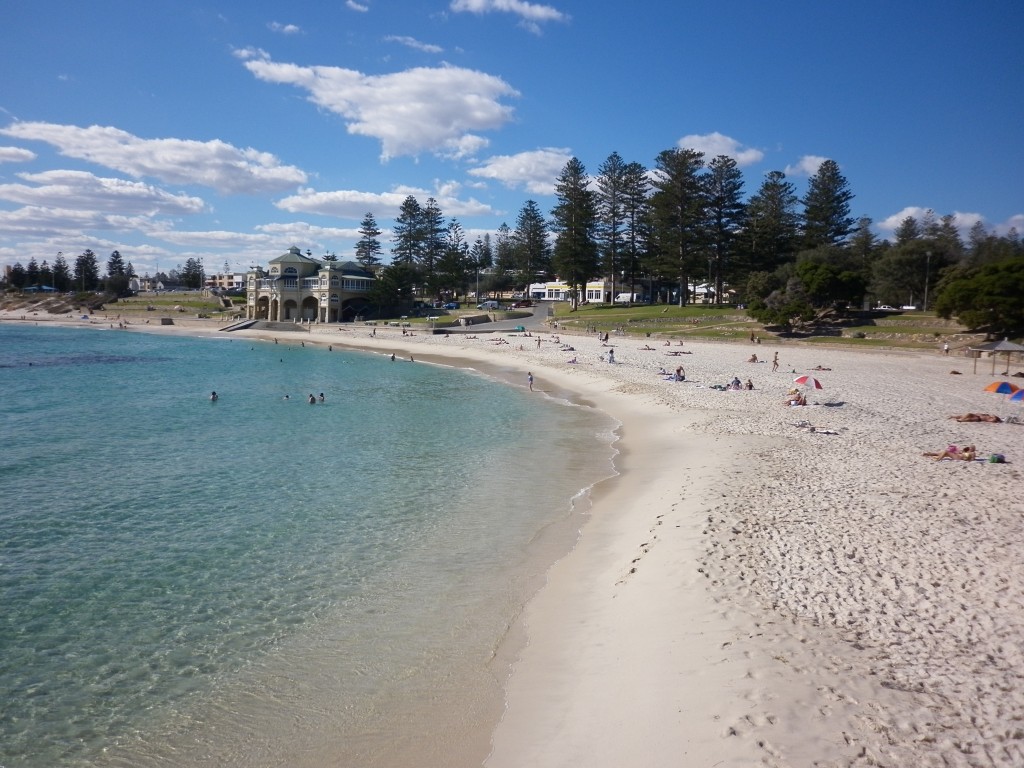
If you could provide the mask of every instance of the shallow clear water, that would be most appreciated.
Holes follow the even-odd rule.
[[[385,765],[396,743],[428,751],[476,724],[493,692],[492,653],[546,564],[565,551],[582,512],[570,499],[610,471],[612,423],[589,409],[560,404],[469,372],[382,357],[231,338],[201,339],[101,330],[61,329],[0,324],[0,422],[3,434],[0,468],[0,766],[300,764],[339,759],[366,765]],[[309,406],[305,396],[324,392],[327,401]]]

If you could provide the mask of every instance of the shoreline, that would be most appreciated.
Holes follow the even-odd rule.
[[[512,631],[524,638],[505,683],[505,712],[490,737],[489,768],[518,765],[677,766],[683,755],[693,765],[867,765],[870,761],[923,765],[1013,765],[1024,761],[1024,684],[1019,637],[1024,636],[1024,568],[1013,555],[1024,543],[1024,515],[1017,495],[1024,458],[1024,430],[1015,424],[959,423],[947,417],[964,412],[1014,413],[1013,408],[981,390],[992,378],[987,370],[972,376],[972,360],[931,354],[853,351],[781,345],[754,348],[758,353],[779,351],[784,367],[745,363],[746,344],[692,342],[681,348],[642,349],[643,340],[613,338],[617,364],[601,363],[597,338],[564,335],[575,351],[563,353],[556,333],[536,335],[438,336],[331,327],[301,334],[304,341],[477,368],[519,387],[532,370],[539,388],[572,395],[620,422],[616,477],[594,487],[588,519],[575,549],[554,565]],[[1010,464],[935,462],[920,455],[950,443],[975,442],[982,454],[1003,453]],[[819,375],[827,388],[810,392],[811,407],[790,409],[781,403],[796,373]],[[217,322],[204,326],[135,326],[128,330],[217,335]],[[709,387],[734,376],[756,380],[754,392],[723,392]],[[655,370],[685,365],[688,382],[665,382]],[[274,333],[240,331],[239,337],[269,339]]]

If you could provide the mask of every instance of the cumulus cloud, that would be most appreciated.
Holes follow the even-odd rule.
[[[920,224],[930,213],[935,216],[933,209],[919,206],[908,206],[878,222],[876,226],[882,233],[893,234],[903,221],[909,217],[914,217]],[[966,238],[973,226],[979,223],[986,224],[986,219],[982,214],[971,212],[964,212],[956,211],[951,214],[954,225],[960,233],[962,238]],[[1013,225],[1014,218],[1018,224],[1024,222],[1024,215],[1019,215],[1010,219],[1006,224],[994,226],[994,230],[998,234],[1005,235]],[[941,217],[935,215],[936,220]]]
[[[930,213],[931,209],[918,206],[907,206],[900,211],[891,215],[876,224],[880,231],[894,232],[906,218],[911,217],[920,222],[926,214]]]
[[[412,37],[408,36],[391,35],[384,37],[385,41],[398,43],[407,47],[427,53],[438,54],[443,52],[443,48],[436,45],[424,43]]]
[[[272,31],[287,35],[291,35],[300,34],[302,31],[299,26],[292,24],[283,24],[275,21],[268,23],[267,27]]]
[[[433,191],[418,188],[399,186],[388,192],[378,193],[350,190],[317,191],[312,189],[304,189],[277,202],[276,206],[291,213],[310,213],[359,220],[369,211],[382,218],[391,218],[410,194],[422,203],[428,198],[434,197],[445,216],[471,216],[492,214],[493,210],[488,206],[473,199],[465,200],[458,197],[460,186],[453,182],[443,184],[439,182]]]
[[[37,157],[36,154],[26,149],[15,147],[0,147],[0,163],[9,162],[28,162],[33,160]]]
[[[456,12],[467,12],[481,15],[485,13],[498,12],[510,13],[519,17],[520,24],[534,33],[540,33],[540,24],[552,21],[566,21],[571,17],[551,6],[532,3],[521,0],[451,0],[450,9]]]
[[[364,13],[369,11],[369,7],[363,4],[358,3],[353,0],[346,0],[345,5],[351,10]]]
[[[520,188],[534,194],[543,195],[553,194],[556,179],[572,156],[571,151],[565,148],[543,148],[538,150],[509,155],[493,156],[478,166],[467,170],[469,174],[478,178],[493,179],[510,188]]]
[[[20,174],[19,178],[28,183],[0,184],[0,200],[43,208],[74,208],[90,211],[114,211],[125,214],[164,215],[188,215],[203,212],[206,206],[201,199],[183,194],[173,194],[141,182],[99,177],[83,171],[54,170],[32,174]]]
[[[762,151],[754,148],[746,147],[735,139],[717,132],[703,135],[688,135],[679,139],[678,146],[682,149],[691,149],[705,153],[705,159],[709,160],[720,155],[725,155],[734,159],[739,167],[744,167],[760,162],[765,155]]]
[[[369,75],[353,70],[330,66],[309,67],[271,61],[268,56],[240,53],[249,72],[264,82],[292,85],[307,92],[311,102],[345,118],[348,133],[371,137],[381,141],[381,159],[427,152],[450,155],[467,143],[482,141],[475,132],[499,128],[512,119],[512,108],[500,102],[503,98],[519,96],[518,92],[500,78],[480,72],[453,66],[422,67],[385,75]]]
[[[125,232],[143,229],[147,220],[145,216],[129,216],[73,207],[64,208],[33,206],[24,206],[10,211],[0,211],[0,235],[7,237],[15,236],[36,239],[59,236],[64,237],[81,237],[85,231],[118,231]]]
[[[822,163],[829,159],[821,156],[805,155],[799,159],[795,165],[787,165],[783,172],[788,176],[813,176],[818,170]]]
[[[243,262],[255,259],[255,263],[264,263],[268,257],[268,250],[279,249],[283,252],[292,245],[301,243],[304,247],[323,249],[324,243],[344,239],[355,239],[359,237],[358,229],[337,228],[316,226],[303,222],[290,222],[259,225],[255,227],[255,232],[242,232],[227,230],[181,230],[168,226],[151,229],[147,234],[174,245],[196,248],[253,249],[252,258],[242,258]]]
[[[1001,234],[1005,234],[1009,232],[1010,228],[1016,230],[1019,235],[1024,235],[1024,214],[1017,214],[1010,217],[1004,224],[997,227]]]
[[[294,166],[283,165],[274,155],[251,148],[240,149],[220,140],[200,141],[177,139],[143,139],[117,128],[100,126],[81,127],[37,122],[16,122],[1,130],[0,134],[23,140],[41,141],[55,146],[62,155],[99,164],[127,174],[133,178],[152,177],[165,182],[188,185],[199,184],[227,194],[278,191],[305,183],[306,174]]]

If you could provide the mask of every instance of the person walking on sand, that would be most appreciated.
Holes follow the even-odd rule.
[[[778,355],[777,350],[774,354],[772,371],[773,373],[777,371],[779,366]]]
[[[528,372],[527,376],[529,389],[532,393],[533,389],[534,380],[532,372]]]
[[[944,342],[943,347],[943,349],[944,355],[948,356],[949,354],[950,347],[948,342]]]

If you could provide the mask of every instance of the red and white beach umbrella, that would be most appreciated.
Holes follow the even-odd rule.
[[[820,381],[814,377],[809,375],[801,375],[794,379],[794,383],[795,383],[801,386],[806,386],[815,389],[824,389]]]

